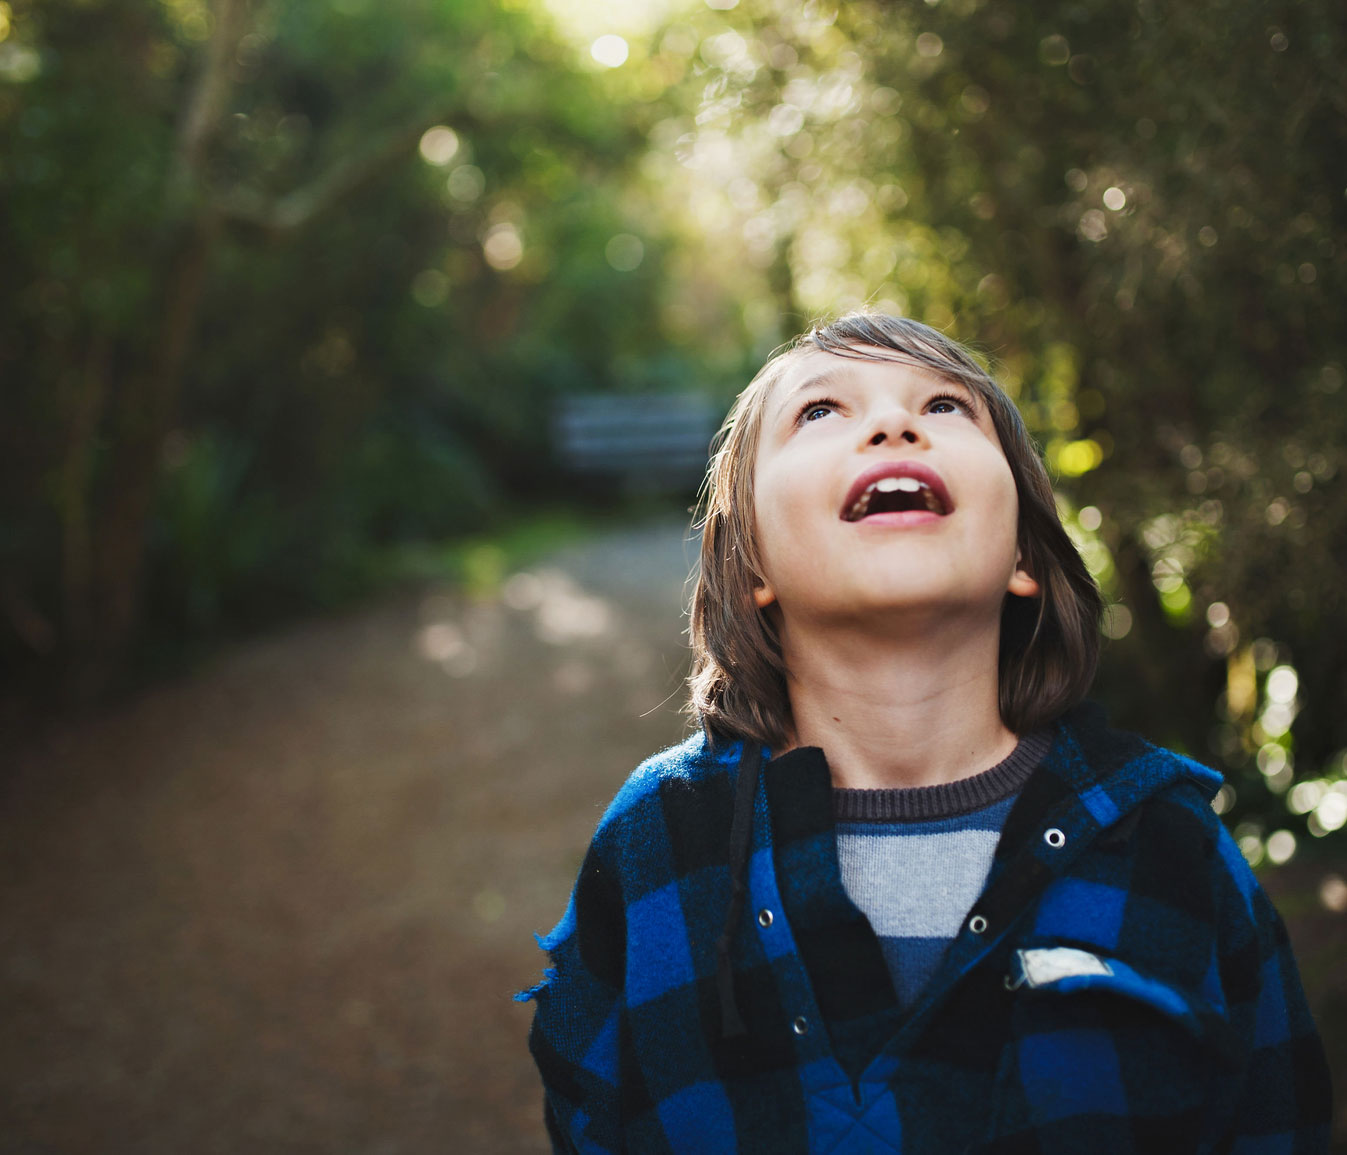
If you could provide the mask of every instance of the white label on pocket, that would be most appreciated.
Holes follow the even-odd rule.
[[[1087,975],[1111,975],[1112,971],[1105,962],[1093,954],[1076,948],[1061,947],[1024,950],[1018,951],[1027,984],[1032,987],[1047,985],[1069,977]]]

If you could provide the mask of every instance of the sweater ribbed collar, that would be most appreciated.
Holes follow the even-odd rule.
[[[987,807],[1017,793],[1052,746],[1052,731],[1040,730],[1024,735],[1009,755],[992,767],[973,776],[942,784],[918,787],[871,789],[835,788],[833,792],[834,816],[839,821],[922,821],[956,817]]]

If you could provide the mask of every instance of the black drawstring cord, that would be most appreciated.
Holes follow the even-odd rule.
[[[738,765],[736,787],[729,848],[729,863],[731,883],[731,896],[723,931],[716,944],[717,962],[717,982],[722,1022],[722,1035],[727,1038],[745,1035],[747,1031],[735,999],[730,951],[736,927],[741,915],[747,891],[745,878],[751,841],[753,812],[760,763],[761,747],[758,743],[745,741]]]

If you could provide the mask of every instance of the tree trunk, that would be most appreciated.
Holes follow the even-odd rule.
[[[175,153],[165,178],[165,210],[170,220],[158,339],[143,370],[133,370],[121,385],[111,418],[107,496],[91,540],[82,541],[78,516],[68,517],[65,539],[67,591],[86,623],[72,620],[68,693],[78,701],[100,696],[121,664],[138,623],[140,584],[163,442],[176,414],[187,356],[196,325],[210,256],[219,232],[219,214],[211,205],[201,177],[209,149],[228,107],[233,81],[233,59],[248,17],[246,0],[215,0],[211,7],[213,30],[200,69],[184,107]],[[98,503],[73,503],[77,514]]]
[[[87,646],[93,618],[91,605],[93,544],[90,508],[90,487],[96,443],[106,403],[113,345],[107,334],[98,332],[91,339],[83,371],[76,384],[69,408],[71,415],[69,439],[61,471],[59,511],[62,535],[62,612],[66,649],[77,652]]]
[[[197,220],[188,225],[168,261],[158,348],[148,368],[129,377],[123,384],[113,422],[108,470],[109,488],[93,536],[92,563],[87,601],[91,619],[71,666],[69,691],[76,700],[88,700],[102,694],[121,664],[138,625],[140,584],[164,440],[176,417],[186,361],[198,319],[210,257],[220,230],[215,214],[204,209]]]

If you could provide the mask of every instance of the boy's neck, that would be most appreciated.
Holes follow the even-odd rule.
[[[995,765],[1013,751],[1018,737],[1003,724],[998,708],[997,633],[944,631],[906,638],[826,631],[805,638],[794,631],[781,637],[790,675],[788,686],[795,730],[785,749],[800,745],[823,748],[836,787],[868,789],[936,785],[972,776]]]

